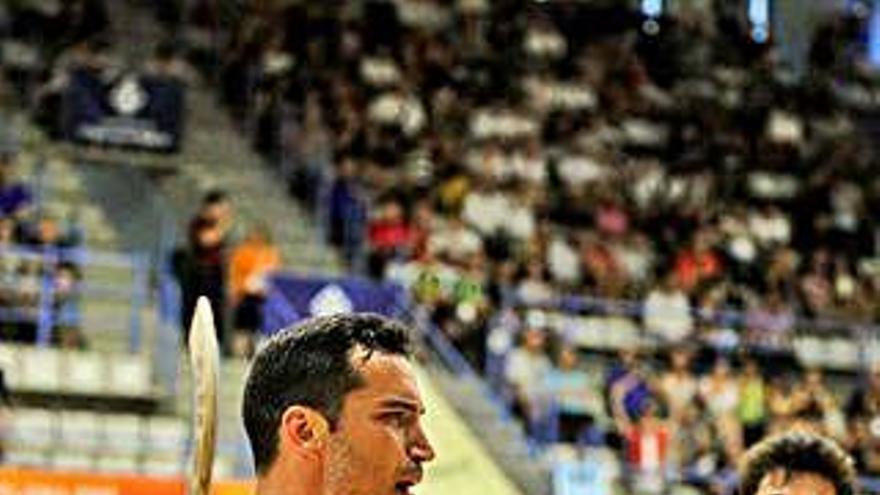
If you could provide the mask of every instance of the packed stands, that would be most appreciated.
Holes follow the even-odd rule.
[[[799,421],[825,430],[849,447],[869,475],[874,437],[863,430],[871,415],[856,375],[876,358],[876,189],[871,178],[875,169],[873,79],[857,55],[861,19],[847,14],[821,24],[810,48],[808,71],[800,76],[775,61],[772,46],[752,38],[739,2],[708,2],[672,13],[648,27],[638,13],[613,2],[388,2],[332,5],[255,6],[239,10],[227,47],[218,55],[224,100],[244,131],[324,223],[328,242],[340,248],[352,270],[404,284],[420,307],[521,416],[537,442],[569,441],[611,447],[627,467],[647,472],[627,479],[649,493],[662,489],[664,480],[709,488],[730,485],[733,459],[764,432]],[[659,458],[643,459],[638,446],[661,438],[670,445]],[[660,376],[686,389],[670,395]],[[638,349],[643,359],[615,354]]]
[[[867,491],[880,491],[877,424],[880,377],[876,333],[878,281],[875,80],[859,56],[861,17],[830,17],[816,31],[805,72],[796,75],[736,12],[744,2],[681,2],[665,16],[647,19],[621,2],[566,2],[401,0],[353,2],[192,2],[188,10],[157,1],[158,17],[187,51],[160,44],[141,83],[192,79],[182,55],[214,84],[234,123],[322,227],[322,241],[338,249],[349,271],[404,287],[408,296],[393,303],[423,325],[433,350],[468,378],[448,381],[447,396],[479,432],[492,432],[487,448],[511,471],[525,460],[506,446],[525,430],[535,465],[552,467],[580,457],[592,460],[626,492],[689,491],[728,493],[735,481],[734,463],[744,449],[767,433],[796,426],[821,430],[838,440],[856,457]],[[92,282],[86,268],[95,230],[74,228],[62,244],[52,215],[29,227],[0,223],[0,236],[25,243],[9,253],[45,266],[11,270],[13,293],[0,292],[3,308],[20,316],[3,335],[27,342],[0,347],[0,363],[15,398],[34,401],[15,412],[10,463],[112,471],[180,474],[186,455],[186,406],[172,415],[160,410],[176,375],[157,384],[158,361],[146,354],[108,354],[92,349],[93,322],[65,325],[86,317],[64,288]],[[182,305],[165,307],[163,324],[183,329],[196,294],[211,291],[228,356],[249,356],[260,334],[262,302],[281,293],[282,283],[265,275],[283,265],[279,251],[300,251],[271,241],[259,224],[245,237],[231,227],[228,197],[243,192],[202,187],[203,205],[184,225],[171,265],[183,292]],[[96,131],[88,113],[66,121],[59,110],[113,64],[105,38],[112,18],[100,2],[78,1],[55,12],[24,10],[10,22],[3,64],[18,94],[34,102],[35,120],[54,137],[133,146],[127,131]],[[153,123],[175,136],[159,148],[179,152],[182,113]],[[228,441],[218,472],[237,471],[241,445]],[[194,173],[200,186],[230,172],[211,163]],[[482,427],[498,411],[487,398],[516,419],[495,430]],[[121,78],[118,92],[138,100],[133,80]],[[41,45],[49,29],[62,33],[57,44]],[[32,342],[85,349],[61,352]],[[71,67],[82,79],[57,77]],[[329,303],[344,304],[344,297],[329,292]],[[225,377],[236,385],[241,368]],[[55,66],[40,65],[47,52]],[[131,348],[140,348],[133,326]]]

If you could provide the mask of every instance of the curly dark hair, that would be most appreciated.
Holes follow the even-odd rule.
[[[741,465],[739,495],[755,495],[763,478],[778,467],[789,473],[811,473],[821,476],[834,485],[837,495],[856,495],[856,473],[853,460],[837,443],[825,437],[810,433],[797,431],[784,433],[766,438],[751,448],[745,455]]]

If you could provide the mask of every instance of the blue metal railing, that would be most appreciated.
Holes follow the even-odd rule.
[[[79,306],[81,299],[125,301],[129,303],[130,316],[126,323],[121,322],[111,328],[89,329],[93,331],[127,331],[130,352],[136,352],[142,349],[142,311],[147,303],[149,263],[145,256],[138,253],[115,253],[79,248],[34,247],[22,246],[0,246],[0,258],[16,262],[33,264],[38,272],[32,275],[12,273],[5,286],[21,291],[28,281],[37,285],[36,301],[11,301],[0,307],[0,323],[30,323],[36,325],[36,346],[46,346],[51,344],[54,330],[61,325],[78,327],[81,313]],[[133,283],[129,284],[108,284],[95,281],[76,281],[65,295],[65,301],[61,300],[56,278],[58,265],[68,263],[81,269],[89,267],[113,268],[131,271]],[[60,307],[62,303],[68,305],[69,312]]]

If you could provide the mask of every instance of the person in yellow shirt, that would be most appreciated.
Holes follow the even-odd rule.
[[[747,358],[744,364],[743,371],[740,377],[740,401],[738,405],[738,417],[743,426],[743,440],[746,448],[753,445],[763,438],[766,432],[767,422],[769,414],[768,407],[768,393],[767,386],[758,363],[753,359]]]
[[[262,324],[262,308],[266,296],[267,276],[281,266],[280,252],[273,242],[269,230],[265,225],[257,224],[250,229],[245,238],[234,250],[230,259],[229,273],[230,297],[235,331],[232,342],[232,353],[238,356],[250,356],[254,349],[254,336]]]

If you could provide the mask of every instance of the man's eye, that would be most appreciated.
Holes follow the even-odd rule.
[[[402,426],[406,424],[407,418],[407,414],[403,412],[389,412],[381,416],[382,421],[395,426]]]

